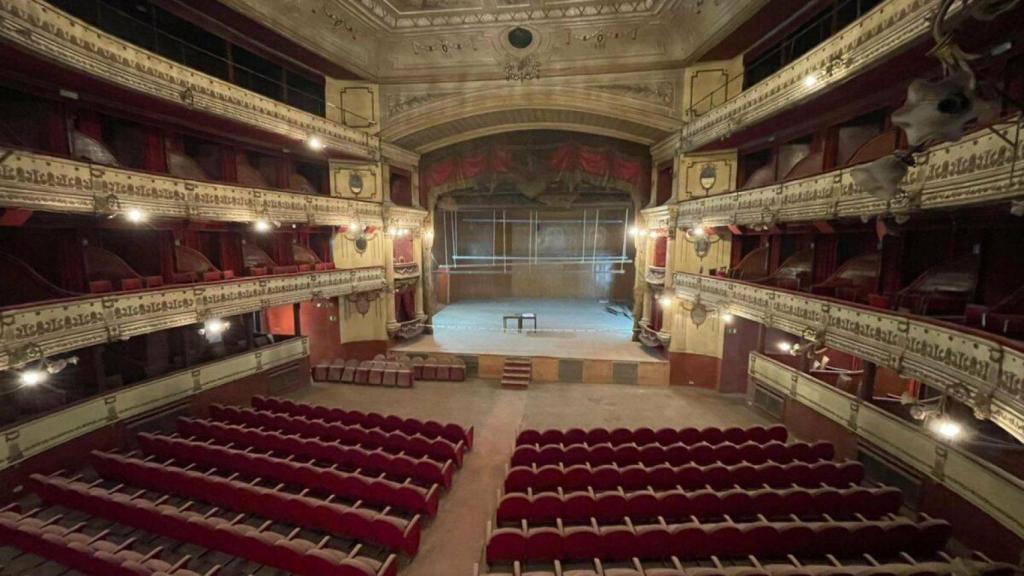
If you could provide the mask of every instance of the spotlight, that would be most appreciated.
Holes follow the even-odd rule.
[[[936,419],[932,424],[931,427],[934,432],[940,436],[948,440],[954,440],[960,436],[963,430],[961,425],[957,422],[945,416]]]
[[[638,227],[634,226],[629,226],[628,231],[629,235],[635,237],[641,234],[642,232]]]
[[[262,218],[255,221],[253,225],[254,230],[261,233],[266,232],[270,230],[272,226],[270,222]]]
[[[724,324],[729,325],[733,323],[734,317],[731,313],[723,313],[720,317],[721,320]]]
[[[672,302],[672,298],[669,296],[663,296],[659,298],[659,304],[663,307],[667,308],[667,307],[671,306]]]
[[[777,346],[780,351],[788,353],[793,350],[793,343],[786,341],[780,341]]]
[[[324,149],[325,145],[321,139],[317,136],[311,136],[307,139],[306,143],[309,148],[316,151],[320,151]]]
[[[230,324],[229,322],[219,319],[211,319],[204,322],[203,328],[199,330],[200,334],[208,336],[212,336],[221,334],[229,328]]]
[[[43,382],[47,379],[47,373],[41,370],[35,369],[29,369],[20,373],[19,380],[22,385],[29,386],[34,386]]]
[[[700,238],[705,236],[705,231],[702,227],[698,227],[691,230],[691,234],[692,236]]]
[[[815,86],[818,82],[818,78],[816,74],[812,73],[805,76],[803,80],[803,85],[809,88]]]
[[[132,223],[140,223],[146,221],[146,215],[143,211],[133,208],[128,210],[125,214],[128,221]]]

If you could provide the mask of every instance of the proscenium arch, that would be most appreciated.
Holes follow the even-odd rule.
[[[606,91],[571,87],[505,86],[439,98],[414,109],[388,118],[381,135],[384,139],[420,153],[491,134],[527,129],[552,129],[604,135],[642,144],[650,145],[677,131],[681,124],[679,119],[671,115],[671,107],[620,96]]]

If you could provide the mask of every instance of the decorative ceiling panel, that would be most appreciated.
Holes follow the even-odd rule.
[[[373,80],[384,82],[493,79],[503,77],[509,60],[530,56],[536,59],[547,77],[674,68],[693,60],[765,5],[765,0],[222,0],[219,1],[314,51]],[[512,39],[508,33],[520,27],[519,42]]]

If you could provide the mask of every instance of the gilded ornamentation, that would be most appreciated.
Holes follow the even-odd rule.
[[[141,293],[110,294],[104,297],[86,296],[20,307],[2,313],[3,330],[0,334],[0,370],[16,367],[37,358],[48,357],[80,348],[191,324],[203,319],[236,315],[274,306],[309,300],[316,294],[330,298],[361,291],[382,289],[386,284],[384,270],[378,267],[353,270],[338,270],[258,278],[246,278],[203,286],[173,286]],[[33,354],[24,354],[22,350],[32,350]]]
[[[915,378],[944,391],[983,412],[990,411],[992,420],[1019,438],[1024,438],[1024,426],[1017,426],[1024,418],[1024,352],[1003,345],[995,336],[988,338],[901,314],[836,301],[803,293],[780,290],[734,280],[680,272],[674,275],[674,287],[678,297],[692,301],[699,299],[713,307],[728,306],[731,313],[754,320],[793,334],[821,334],[821,344],[851,353],[910,378]]]

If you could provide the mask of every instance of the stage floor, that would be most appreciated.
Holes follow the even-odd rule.
[[[640,362],[664,362],[663,358],[632,341],[633,320],[619,306],[613,306],[614,314],[608,311],[608,305],[595,300],[575,299],[498,299],[461,301],[449,305],[433,316],[433,335],[423,335],[395,346],[397,350],[428,353],[437,352],[463,354],[490,354],[516,356],[593,359]],[[515,321],[510,320],[508,330],[502,329],[502,317],[506,315],[531,312],[537,315],[537,330],[524,326],[523,332],[517,332]]]

